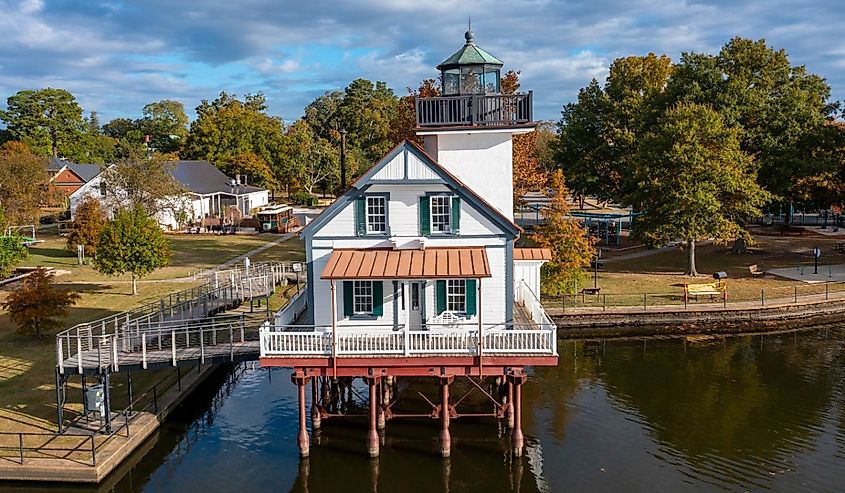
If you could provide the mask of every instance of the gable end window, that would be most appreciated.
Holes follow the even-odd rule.
[[[387,234],[387,200],[385,196],[366,196],[366,234]]]
[[[381,236],[389,234],[388,217],[388,206],[389,198],[387,194],[377,194],[373,195],[361,195],[355,201],[355,212],[356,236],[365,236],[370,235]]]
[[[419,211],[420,223],[420,232],[422,236],[437,235],[450,235],[454,236],[459,234],[460,226],[460,215],[461,211],[460,198],[457,196],[442,194],[434,194],[420,197]]]

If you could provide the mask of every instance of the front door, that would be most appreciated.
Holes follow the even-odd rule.
[[[408,310],[408,321],[410,330],[422,330],[422,307],[423,287],[421,282],[413,281],[409,283],[410,291]]]

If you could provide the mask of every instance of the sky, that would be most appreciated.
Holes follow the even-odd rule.
[[[731,37],[764,38],[772,47],[785,49],[793,64],[801,64],[829,81],[834,101],[845,97],[845,0],[724,0],[695,2],[680,0],[443,0],[345,0],[334,2],[315,0],[145,0],[141,1],[53,0],[0,0],[0,108],[6,97],[21,89],[57,87],[72,91],[85,111],[98,111],[103,123],[115,117],[139,117],[144,104],[169,98],[183,102],[191,119],[201,99],[214,99],[221,90],[238,94],[263,92],[268,100],[270,113],[290,122],[301,116],[305,105],[328,90],[342,89],[356,77],[385,81],[400,94],[437,74],[435,66],[462,46],[470,17],[477,44],[505,62],[505,69],[521,70],[522,89],[535,91],[535,118],[557,120],[563,105],[576,99],[578,90],[594,78],[603,80],[614,58],[663,52],[677,60],[682,51],[716,53]]]

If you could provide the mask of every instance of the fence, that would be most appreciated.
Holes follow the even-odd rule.
[[[570,294],[544,297],[543,304],[547,309],[552,308],[562,309],[565,313],[569,311],[587,312],[602,311],[612,308],[640,308],[644,310],[651,308],[672,308],[686,310],[702,307],[742,308],[763,307],[779,304],[825,301],[835,299],[845,299],[845,282],[822,282],[815,284],[797,284],[792,286],[772,287],[756,289],[747,287],[731,290],[729,282],[725,296],[717,295],[684,296],[683,288],[679,287],[677,291],[669,292],[622,293]]]
[[[98,454],[115,437],[130,437],[130,426],[142,412],[151,412],[157,415],[161,412],[159,398],[175,386],[181,391],[182,371],[178,370],[164,377],[147,391],[136,398],[120,411],[111,412],[111,419],[108,425],[104,423],[95,429],[62,434],[31,432],[0,432],[0,459],[13,461],[24,465],[28,459],[58,459],[96,467]]]

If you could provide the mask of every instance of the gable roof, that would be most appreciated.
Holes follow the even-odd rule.
[[[173,162],[174,167],[170,174],[187,190],[196,194],[224,193],[231,194],[243,194],[265,190],[259,187],[244,185],[231,186],[231,178],[226,175],[216,166],[205,160],[182,160]]]
[[[332,204],[303,229],[302,233],[307,234],[318,230],[328,221],[339,213],[345,205],[362,193],[364,188],[379,171],[390,163],[399,155],[406,152],[413,154],[432,170],[443,182],[463,199],[474,206],[490,221],[512,235],[518,236],[522,229],[498,210],[438,163],[418,145],[406,139],[387,154],[356,180],[346,192],[335,200]]]
[[[100,164],[85,164],[67,163],[66,167],[85,182],[88,182],[99,174],[103,168]]]

